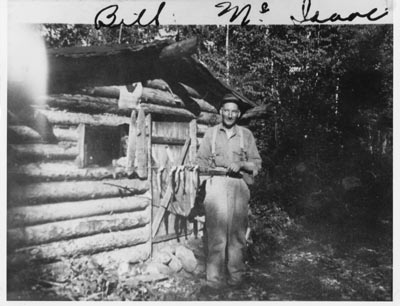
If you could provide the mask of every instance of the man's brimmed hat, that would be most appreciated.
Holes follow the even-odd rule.
[[[249,107],[238,97],[231,93],[226,93],[222,98],[221,104],[220,104],[219,108],[221,109],[225,103],[235,103],[237,104],[240,111],[243,112]]]
[[[249,109],[253,107],[258,106],[257,105],[239,94],[233,91],[232,91],[225,94],[221,97],[220,102],[218,106],[219,110],[225,103],[231,102],[237,104],[241,112],[243,113]]]
[[[238,104],[239,107],[243,102],[237,97],[231,93],[228,93],[224,95],[222,99],[222,104],[221,106],[226,103],[230,102]]]

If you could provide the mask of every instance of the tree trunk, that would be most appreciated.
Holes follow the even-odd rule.
[[[229,52],[229,24],[227,24],[226,27],[226,39],[225,43],[226,55],[226,82],[229,86],[230,82],[230,69]]]

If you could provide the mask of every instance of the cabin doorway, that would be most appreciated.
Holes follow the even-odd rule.
[[[172,239],[190,235],[192,231],[192,224],[188,222],[188,216],[193,205],[195,196],[196,186],[194,187],[193,172],[184,167],[194,161],[197,145],[196,134],[193,130],[196,126],[195,119],[191,122],[172,122],[152,121],[152,141],[151,156],[153,213],[152,216],[152,230],[153,242]]]

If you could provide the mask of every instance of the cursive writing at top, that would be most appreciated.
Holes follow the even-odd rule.
[[[232,6],[232,3],[229,1],[225,1],[215,5],[215,7],[219,8],[223,8],[223,10],[218,13],[218,17],[220,17],[233,11],[233,12],[230,19],[228,20],[231,22],[235,21],[238,17],[244,13],[243,20],[242,18],[241,26],[244,26],[250,23],[250,19],[248,18],[251,11],[251,4],[247,4],[241,8],[238,7],[240,6]],[[267,2],[263,2],[261,5],[261,9],[260,9],[259,13],[264,14],[270,11],[269,6]]]
[[[156,14],[153,19],[146,23],[142,23],[141,19],[146,12],[146,9],[142,9],[139,14],[133,13],[135,16],[131,22],[125,23],[125,19],[121,18],[118,23],[117,21],[119,5],[111,5],[106,7],[102,9],[96,14],[94,22],[95,27],[97,30],[103,27],[117,27],[121,25],[121,24],[127,26],[132,26],[136,24],[143,27],[147,26],[153,23],[157,26],[159,26],[159,17],[166,3],[162,2],[159,6],[158,10]]]
[[[382,18],[388,14],[388,9],[386,8],[384,13],[380,14],[382,15],[374,16],[374,14],[379,10],[376,8],[372,9],[368,12],[364,14],[358,12],[354,12],[350,14],[346,17],[342,17],[339,13],[334,13],[329,17],[325,19],[319,19],[320,12],[317,10],[312,17],[308,17],[311,7],[311,0],[303,0],[302,11],[303,19],[299,20],[292,16],[290,16],[291,20],[295,23],[300,24],[306,22],[325,23],[329,21],[333,22],[340,21],[351,21],[358,17],[361,18],[366,18],[371,21],[375,21]]]

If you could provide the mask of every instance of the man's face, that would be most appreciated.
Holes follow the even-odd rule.
[[[220,111],[220,113],[222,117],[222,122],[225,127],[229,128],[236,124],[237,121],[240,116],[240,112],[237,104],[232,102],[226,102],[222,107]]]

